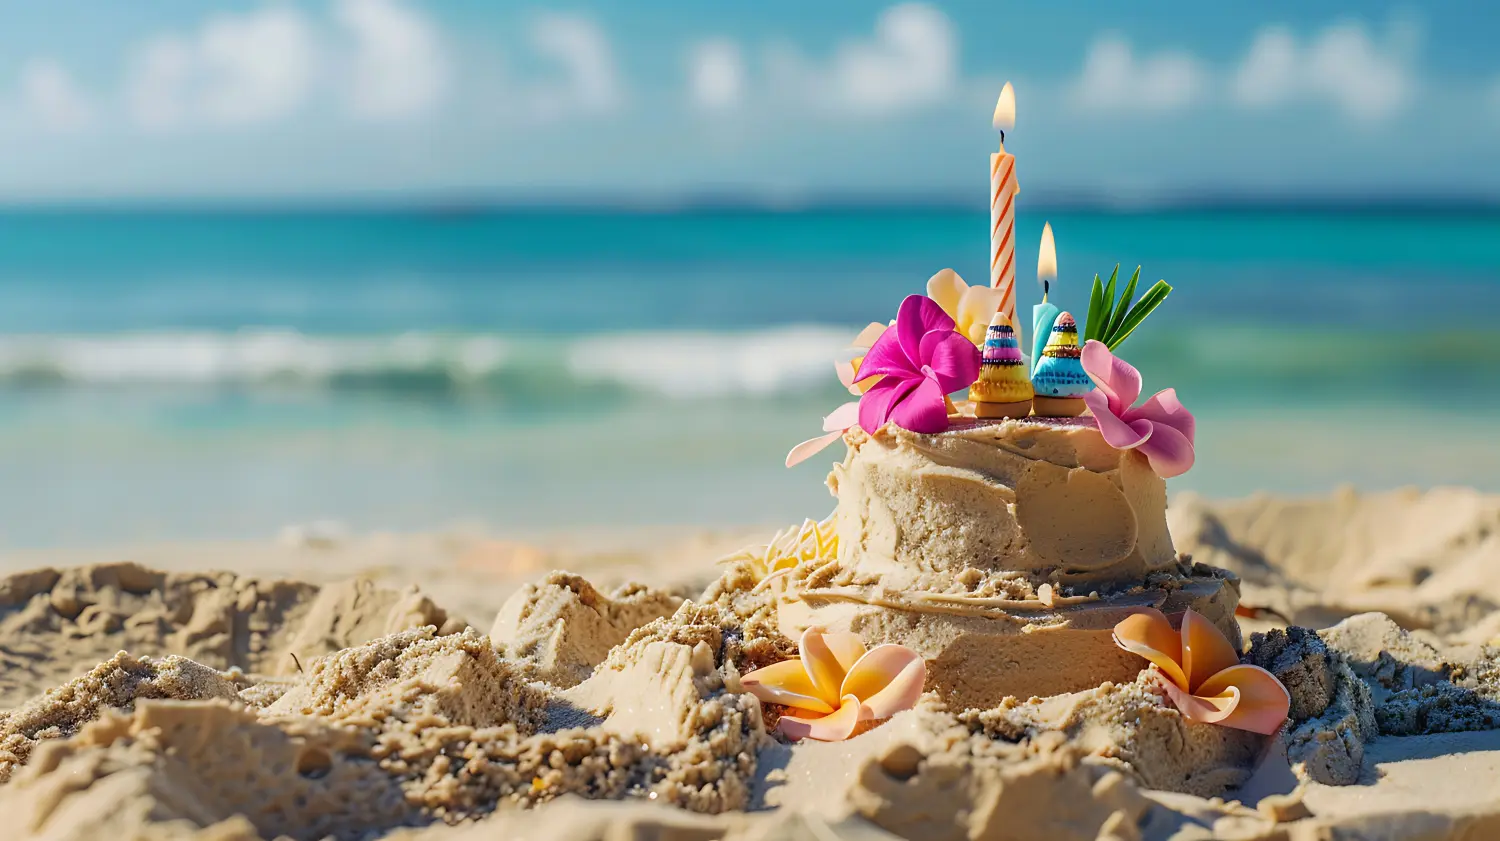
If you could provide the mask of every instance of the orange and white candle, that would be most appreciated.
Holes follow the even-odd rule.
[[[1015,98],[1012,86],[1007,81],[998,99],[992,123],[1000,135],[1000,151],[991,155],[990,164],[991,180],[991,223],[990,274],[992,287],[1002,290],[1000,310],[1014,323],[1016,314],[1015,200],[1019,190],[1015,169],[1015,158],[1004,149],[1004,133],[1015,126]]]

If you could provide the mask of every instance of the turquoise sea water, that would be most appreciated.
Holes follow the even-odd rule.
[[[0,545],[49,545],[141,540],[264,537],[286,523],[335,518],[354,528],[427,529],[474,521],[499,529],[544,530],[574,525],[762,523],[823,514],[830,504],[820,480],[835,450],[789,472],[780,466],[786,449],[817,432],[821,414],[843,400],[830,360],[863,323],[891,318],[899,301],[943,266],[984,283],[987,218],[960,211],[873,209],[787,213],[33,211],[0,214]],[[1062,272],[1052,300],[1082,316],[1092,275],[1120,263],[1176,285],[1170,301],[1120,351],[1144,372],[1148,391],[1173,385],[1200,419],[1200,464],[1173,486],[1226,497],[1264,490],[1313,494],[1346,482],[1367,488],[1457,483],[1500,488],[1500,214],[1476,212],[1350,211],[1060,212],[1020,216],[1023,312],[1038,298],[1030,273],[1043,219],[1056,230]]]

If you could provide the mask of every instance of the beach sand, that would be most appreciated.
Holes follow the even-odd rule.
[[[1221,504],[1181,495],[1168,513],[1178,550],[1241,576],[1251,661],[1274,671],[1292,691],[1292,717],[1275,739],[1186,722],[1142,680],[1044,699],[1008,699],[992,710],[950,710],[935,696],[846,742],[785,744],[767,733],[762,705],[740,687],[739,676],[792,652],[770,620],[769,596],[742,569],[715,561],[775,529],[613,531],[502,538],[481,533],[346,535],[331,527],[296,528],[265,544],[195,545],[15,553],[0,558],[0,840],[167,839],[648,839],[1161,839],[1500,838],[1500,648],[1500,498],[1458,488],[1294,500],[1265,497]]]

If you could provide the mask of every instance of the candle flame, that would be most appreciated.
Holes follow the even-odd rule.
[[[1013,129],[1015,124],[1015,95],[1011,83],[1007,82],[1001,90],[993,116],[993,126],[998,131],[1007,131]]]
[[[1057,265],[1055,244],[1053,232],[1049,222],[1044,224],[1044,228],[1041,239],[1038,261],[1037,276],[1039,283],[1055,279],[1057,275]]]

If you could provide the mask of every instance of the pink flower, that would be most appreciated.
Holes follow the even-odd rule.
[[[1195,459],[1194,443],[1195,423],[1193,416],[1179,401],[1174,388],[1158,392],[1138,407],[1132,407],[1141,392],[1142,380],[1139,372],[1127,362],[1113,355],[1106,345],[1096,340],[1089,340],[1081,352],[1081,361],[1086,372],[1097,387],[1083,396],[1106,443],[1117,449],[1136,449],[1146,457],[1152,469],[1163,478],[1176,477],[1190,469]]]
[[[948,426],[945,396],[969,386],[977,379],[981,353],[971,340],[955,331],[955,323],[936,302],[925,296],[911,295],[902,302],[895,325],[886,329],[861,362],[859,372],[862,378],[878,375],[882,378],[862,396],[859,402],[859,425],[872,435],[889,420],[912,432],[931,433],[943,431]]]

